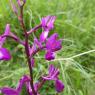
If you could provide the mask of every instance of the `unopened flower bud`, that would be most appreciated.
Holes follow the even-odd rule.
[[[26,2],[26,0],[17,0],[18,4],[20,7],[24,5]]]

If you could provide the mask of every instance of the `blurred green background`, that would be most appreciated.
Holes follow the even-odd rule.
[[[36,60],[36,65],[34,69],[34,73],[35,83],[40,77],[39,75],[47,73],[47,69],[48,65],[52,63],[56,66],[60,68],[60,79],[64,82],[65,86],[65,88],[63,92],[59,94],[56,94],[55,89],[52,83],[52,82],[47,83],[40,91],[42,95],[95,95],[95,0],[27,0],[27,2],[25,6],[24,14],[24,18],[27,30],[28,30],[33,27],[40,23],[41,19],[41,17],[48,15],[53,15],[57,16],[57,19],[55,23],[55,28],[51,33],[55,32],[54,31],[58,33],[61,39],[62,37],[63,41],[63,48],[56,54],[56,58],[54,61],[50,62],[44,60],[44,53],[40,53],[35,56]],[[0,87],[5,86],[17,87],[16,86],[18,81],[22,75],[27,74],[28,74],[28,68],[26,62],[23,46],[19,45],[11,39],[8,39],[4,47],[7,47],[10,51],[13,57],[9,62],[0,61]],[[6,25],[8,22],[11,26],[11,31],[18,35],[22,39],[24,39],[22,30],[16,16],[15,15],[12,11],[9,1],[10,0],[0,0],[0,33],[1,35],[4,31]],[[30,43],[32,43],[33,37],[32,33],[30,36]],[[41,32],[41,30],[40,30],[34,35],[38,36]]]

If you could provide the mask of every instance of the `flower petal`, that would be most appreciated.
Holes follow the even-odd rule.
[[[45,59],[49,61],[55,59],[55,54],[53,52],[49,51],[45,54]]]
[[[43,42],[47,39],[49,31],[48,30],[43,32],[42,32],[40,36],[40,41]]]
[[[50,36],[50,39],[49,37],[46,43],[46,46],[47,50],[51,50],[52,52],[60,50],[62,47],[62,40],[57,40],[58,36],[57,32],[56,34],[55,32],[54,34]]]
[[[40,49],[42,46],[41,42],[39,42],[37,38],[34,38],[34,44],[36,44]]]
[[[30,82],[30,78],[28,76],[24,75],[20,80],[18,85],[17,88],[16,88],[19,93],[20,93],[23,86],[26,82]]]
[[[42,19],[42,28],[45,30],[50,30],[54,28],[54,24],[56,17],[54,16],[47,16],[43,18]]]
[[[53,64],[50,64],[49,69],[49,74],[54,71],[54,67],[55,68]]]
[[[0,48],[0,60],[6,60],[6,61],[11,59],[11,56],[9,52],[6,48]]]
[[[47,25],[49,29],[50,30],[54,28],[54,24],[56,17],[57,16],[51,16],[51,17],[48,23],[47,24]]]
[[[7,87],[3,87],[5,88],[0,89],[1,93],[3,93],[5,95],[19,95],[17,91],[15,89]]]
[[[30,50],[29,48],[30,56],[35,50],[36,52],[37,47],[36,49],[36,44],[34,42],[31,48],[30,46]]]
[[[2,35],[1,34],[0,41],[0,46],[1,48],[4,43],[6,39],[6,37],[2,38],[2,36],[6,35],[9,35],[10,31],[10,25],[8,24],[7,23],[4,34]]]
[[[44,77],[45,76],[41,77],[46,80],[57,80],[58,78],[59,73],[59,69],[55,68],[54,65],[51,64],[49,67],[49,71],[48,75]]]
[[[55,82],[55,87],[57,92],[62,92],[64,89],[64,84],[61,82],[63,81],[57,80]]]

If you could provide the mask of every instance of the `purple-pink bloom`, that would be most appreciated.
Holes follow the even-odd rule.
[[[45,16],[47,17],[43,17],[41,23],[41,25],[43,29],[43,31],[40,36],[40,41],[43,42],[45,41],[48,36],[49,31],[53,29],[54,28],[54,24],[56,17],[54,16]]]
[[[57,16],[45,16],[47,17],[43,17],[41,23],[42,27],[46,32],[46,30],[50,30],[54,28],[54,24],[56,17]]]
[[[3,45],[6,40],[6,37],[2,38],[2,36],[7,35],[9,35],[10,31],[10,25],[8,24],[7,23],[6,28],[4,34],[0,36],[0,60],[10,60],[11,58],[11,56],[9,52],[6,48],[3,48]]]
[[[16,89],[11,88],[7,87],[2,87],[4,88],[0,89],[1,93],[3,93],[5,95],[19,95],[19,94]]]
[[[6,48],[0,48],[0,60],[6,60],[7,61],[11,59],[11,56],[9,52]]]
[[[48,30],[43,32],[42,32],[40,36],[40,41],[43,42],[45,41],[48,36],[49,31]]]
[[[49,72],[47,76],[43,76],[42,78],[44,78],[46,80],[57,80],[58,78],[59,73],[59,69],[55,68],[54,65],[51,64],[49,67]]]
[[[49,37],[46,42],[46,46],[47,50],[49,50],[53,52],[60,50],[62,47],[62,40],[58,40],[58,35],[59,34],[55,33]]]
[[[47,52],[45,55],[45,59],[47,60],[51,60],[55,59],[55,55],[54,52],[48,51]]]
[[[45,56],[46,60],[51,60],[55,58],[54,56],[54,52],[60,50],[62,47],[62,40],[58,40],[58,35],[59,34],[55,33],[49,37],[46,42],[46,48],[47,52]]]
[[[55,87],[57,92],[62,92],[64,89],[64,85],[61,80],[56,80],[55,83]]]
[[[48,80],[54,80],[55,82],[55,87],[57,92],[62,92],[64,89],[64,85],[61,81],[61,80],[58,79],[59,71],[59,69],[55,68],[54,65],[50,65],[49,68],[49,74],[46,76],[42,76],[43,79]]]

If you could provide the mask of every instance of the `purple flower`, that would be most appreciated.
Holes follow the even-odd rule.
[[[10,60],[11,58],[11,56],[9,52],[6,48],[3,48],[3,45],[6,39],[6,37],[2,38],[2,36],[7,35],[9,35],[10,31],[10,25],[8,24],[7,23],[6,28],[4,34],[0,36],[0,60]]]
[[[54,28],[54,24],[56,17],[54,16],[47,16],[43,18],[42,17],[42,22],[41,23],[43,30],[42,34],[40,36],[40,41],[43,42],[45,41],[48,36],[49,31],[53,29]]]
[[[55,82],[55,87],[57,92],[62,92],[64,89],[64,85],[61,81],[61,80],[58,79],[59,71],[60,70],[56,68],[52,65],[50,65],[49,68],[49,74],[48,75],[44,77],[45,76],[41,77],[46,80],[54,80]]]
[[[62,40],[58,40],[58,35],[59,34],[55,33],[49,37],[46,42],[46,46],[47,50],[49,50],[53,52],[60,50],[62,47],[61,42],[62,44]]]
[[[5,95],[19,95],[19,94],[16,89],[11,88],[7,87],[2,87],[4,88],[0,89],[1,93],[3,93]]]
[[[47,52],[45,56],[46,60],[51,60],[55,58],[54,56],[54,52],[60,50],[62,47],[62,40],[58,40],[58,35],[59,34],[55,33],[49,37],[46,42],[46,48]]]
[[[57,92],[62,92],[64,89],[64,85],[61,80],[56,80],[55,83],[55,87]]]
[[[56,17],[57,16],[45,16],[47,17],[43,17],[42,20],[41,25],[42,23],[42,28],[45,30],[50,30],[54,28],[54,24]]]
[[[55,54],[53,52],[49,51],[47,51],[47,53],[45,55],[45,59],[47,60],[51,60],[55,59]]]
[[[43,32],[42,32],[40,36],[40,41],[43,42],[45,41],[48,36],[49,31],[48,30]]]
[[[0,60],[6,60],[6,61],[11,59],[11,56],[9,52],[6,48],[0,48]]]

